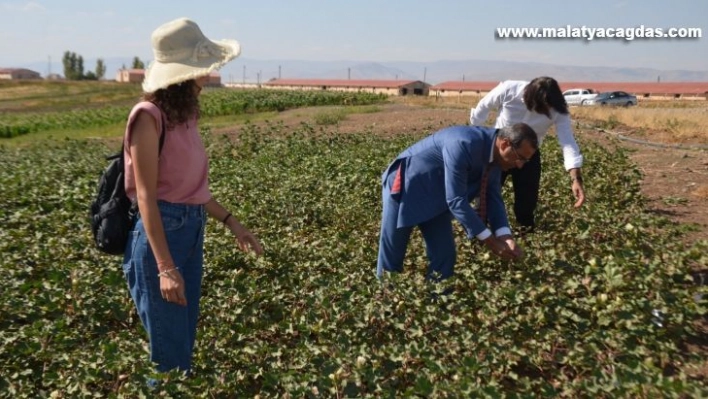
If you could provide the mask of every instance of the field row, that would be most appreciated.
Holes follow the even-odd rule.
[[[276,111],[309,106],[332,105],[365,105],[384,101],[388,97],[384,95],[369,93],[351,93],[320,91],[316,92],[308,91],[238,90],[214,89],[205,91],[200,98],[202,115],[207,117]],[[126,121],[131,106],[119,106],[107,105],[105,106],[56,112],[28,113],[17,112],[0,114],[0,138],[10,138],[22,135],[51,130],[79,129],[106,126]]]

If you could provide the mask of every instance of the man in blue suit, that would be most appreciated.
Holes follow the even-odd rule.
[[[459,221],[470,239],[477,237],[494,254],[508,260],[518,260],[523,254],[512,237],[501,192],[501,172],[522,167],[538,150],[538,140],[534,130],[522,122],[502,129],[476,126],[454,126],[443,129],[421,140],[404,151],[391,163],[382,176],[383,209],[377,270],[377,276],[381,279],[384,271],[401,272],[408,242],[413,228],[419,226],[425,243],[429,264],[426,279],[443,280],[452,277],[456,254],[452,225],[452,217]],[[479,197],[479,208],[476,212],[469,202]],[[487,227],[487,220],[494,232]]]

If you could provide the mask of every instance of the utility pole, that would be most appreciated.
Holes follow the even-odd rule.
[[[424,67],[423,83],[424,82],[426,81],[427,71],[427,67]]]
[[[242,84],[245,85],[246,70],[246,66],[244,64],[243,69],[243,77]]]
[[[351,80],[351,68],[348,68],[348,80]]]
[[[48,65],[47,76],[45,77],[49,78],[51,74],[51,56],[48,56]]]
[[[278,79],[281,79],[281,67],[279,64],[278,71]]]

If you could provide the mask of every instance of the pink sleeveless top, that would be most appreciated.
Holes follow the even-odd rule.
[[[211,194],[208,188],[208,161],[205,149],[197,128],[196,118],[192,118],[185,124],[176,125],[173,129],[165,131],[165,138],[158,164],[157,198],[168,202],[182,204],[206,204],[211,198]],[[133,134],[141,134],[141,132],[133,132],[133,125],[140,112],[148,112],[155,120],[157,128],[158,140],[162,130],[163,122],[160,109],[154,104],[150,102],[140,102],[133,107],[129,116],[124,137],[125,176],[126,182],[126,195],[134,201],[136,197],[136,191],[135,176],[132,159],[129,149],[131,140]]]

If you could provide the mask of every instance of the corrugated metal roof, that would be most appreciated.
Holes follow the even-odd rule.
[[[708,82],[599,82],[559,82],[562,91],[575,88],[590,88],[598,92],[613,91],[623,91],[636,94],[704,94],[708,93]],[[449,81],[441,83],[430,88],[432,90],[467,91],[488,91],[500,83],[496,81],[488,82],[473,82]]]
[[[271,86],[316,86],[339,87],[343,87],[382,88],[397,88],[414,83],[429,84],[414,80],[370,80],[336,79],[275,79],[264,83],[264,85]]]

